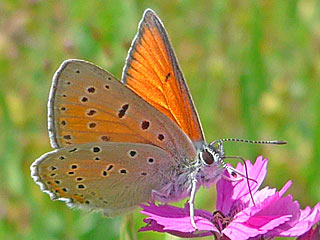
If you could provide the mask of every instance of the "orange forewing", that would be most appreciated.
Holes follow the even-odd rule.
[[[132,90],[145,100],[163,113],[176,123],[193,141],[204,141],[204,138],[200,123],[189,91],[165,30],[160,20],[152,10],[147,10],[144,15],[139,27],[138,33],[130,49],[126,65],[123,72],[122,81],[128,85]]]
[[[55,74],[49,100],[49,131],[51,143],[54,148],[60,148],[68,145],[81,144],[93,142],[115,142],[138,143],[150,144],[161,148],[177,156],[183,156],[189,159],[193,159],[196,153],[193,144],[183,131],[179,128],[168,118],[133,92],[109,73],[98,67],[90,63],[79,60],[68,60],[63,63]]]

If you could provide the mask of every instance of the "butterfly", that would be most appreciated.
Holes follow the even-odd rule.
[[[48,102],[48,128],[51,145],[55,150],[43,155],[31,165],[31,174],[35,182],[40,185],[42,191],[50,195],[51,199],[65,201],[68,206],[91,210],[100,211],[106,216],[111,217],[131,211],[144,202],[155,200],[166,203],[180,200],[189,197],[191,222],[196,230],[196,225],[193,219],[195,195],[200,186],[210,187],[221,175],[226,166],[223,160],[225,156],[222,141],[216,141],[208,144],[205,139],[195,106],[164,26],[154,11],[147,8],[139,25],[138,32],[131,45],[123,72],[121,82],[108,72],[86,61],[73,59],[64,61],[54,75]]]

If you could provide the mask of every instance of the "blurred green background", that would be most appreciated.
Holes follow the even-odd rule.
[[[125,217],[113,219],[105,219],[99,214],[81,212],[69,209],[64,203],[51,201],[31,179],[29,167],[34,160],[44,153],[51,150],[47,131],[46,104],[53,74],[63,60],[70,58],[84,59],[101,66],[120,78],[128,49],[137,29],[138,23],[144,10],[148,7],[156,11],[166,27],[192,93],[208,141],[224,137],[235,137],[253,139],[285,139],[290,143],[285,146],[264,146],[229,143],[225,144],[227,155],[238,155],[253,160],[259,155],[269,158],[268,175],[264,184],[279,188],[290,178],[294,182],[289,192],[302,206],[313,205],[320,200],[320,120],[320,2],[316,0],[263,0],[162,1],[82,1],[0,0],[0,7],[0,206],[0,239],[120,239],[128,239],[135,234],[137,239],[176,239],[166,234],[148,233],[135,233],[143,224],[143,216],[136,211],[132,219]],[[215,187],[208,190],[202,188],[196,197],[196,207],[213,211],[215,207]],[[130,220],[135,225],[130,227]]]

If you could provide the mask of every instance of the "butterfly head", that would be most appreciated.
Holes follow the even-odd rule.
[[[199,157],[202,163],[205,165],[209,166],[213,164],[219,164],[223,162],[223,157],[224,154],[217,149],[212,145],[207,145],[209,146],[205,146],[203,150],[199,153]]]
[[[204,145],[202,150],[199,152],[198,157],[201,167],[199,173],[199,180],[201,184],[208,187],[215,183],[216,181],[220,176],[223,170],[226,166],[225,162],[224,161],[224,153],[223,148],[217,148],[213,145],[209,144],[210,145]]]

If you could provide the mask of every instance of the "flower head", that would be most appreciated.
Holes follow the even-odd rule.
[[[255,205],[250,196],[247,182],[243,180],[237,181],[231,181],[225,178],[221,178],[217,183],[217,211],[213,214],[203,210],[195,210],[195,221],[198,229],[195,231],[190,222],[188,203],[184,208],[180,208],[168,205],[161,205],[157,206],[151,202],[149,205],[140,205],[144,209],[140,212],[149,216],[144,221],[149,224],[145,227],[141,228],[140,231],[146,231],[150,230],[160,232],[165,232],[182,237],[198,237],[212,235],[218,236],[222,239],[258,239],[261,235],[270,238],[277,236],[287,236],[285,237],[299,236],[311,229],[314,224],[320,221],[320,202],[312,209],[308,207],[302,211],[298,202],[293,200],[291,195],[283,196],[291,185],[291,181],[287,182],[280,191],[268,187],[258,190],[262,183],[267,173],[267,160],[259,156],[253,166],[250,161],[246,161],[249,177],[255,181],[249,181],[250,188],[254,199]],[[236,168],[239,172],[244,172],[244,165],[239,163]],[[226,171],[225,173],[228,178],[230,177]]]

